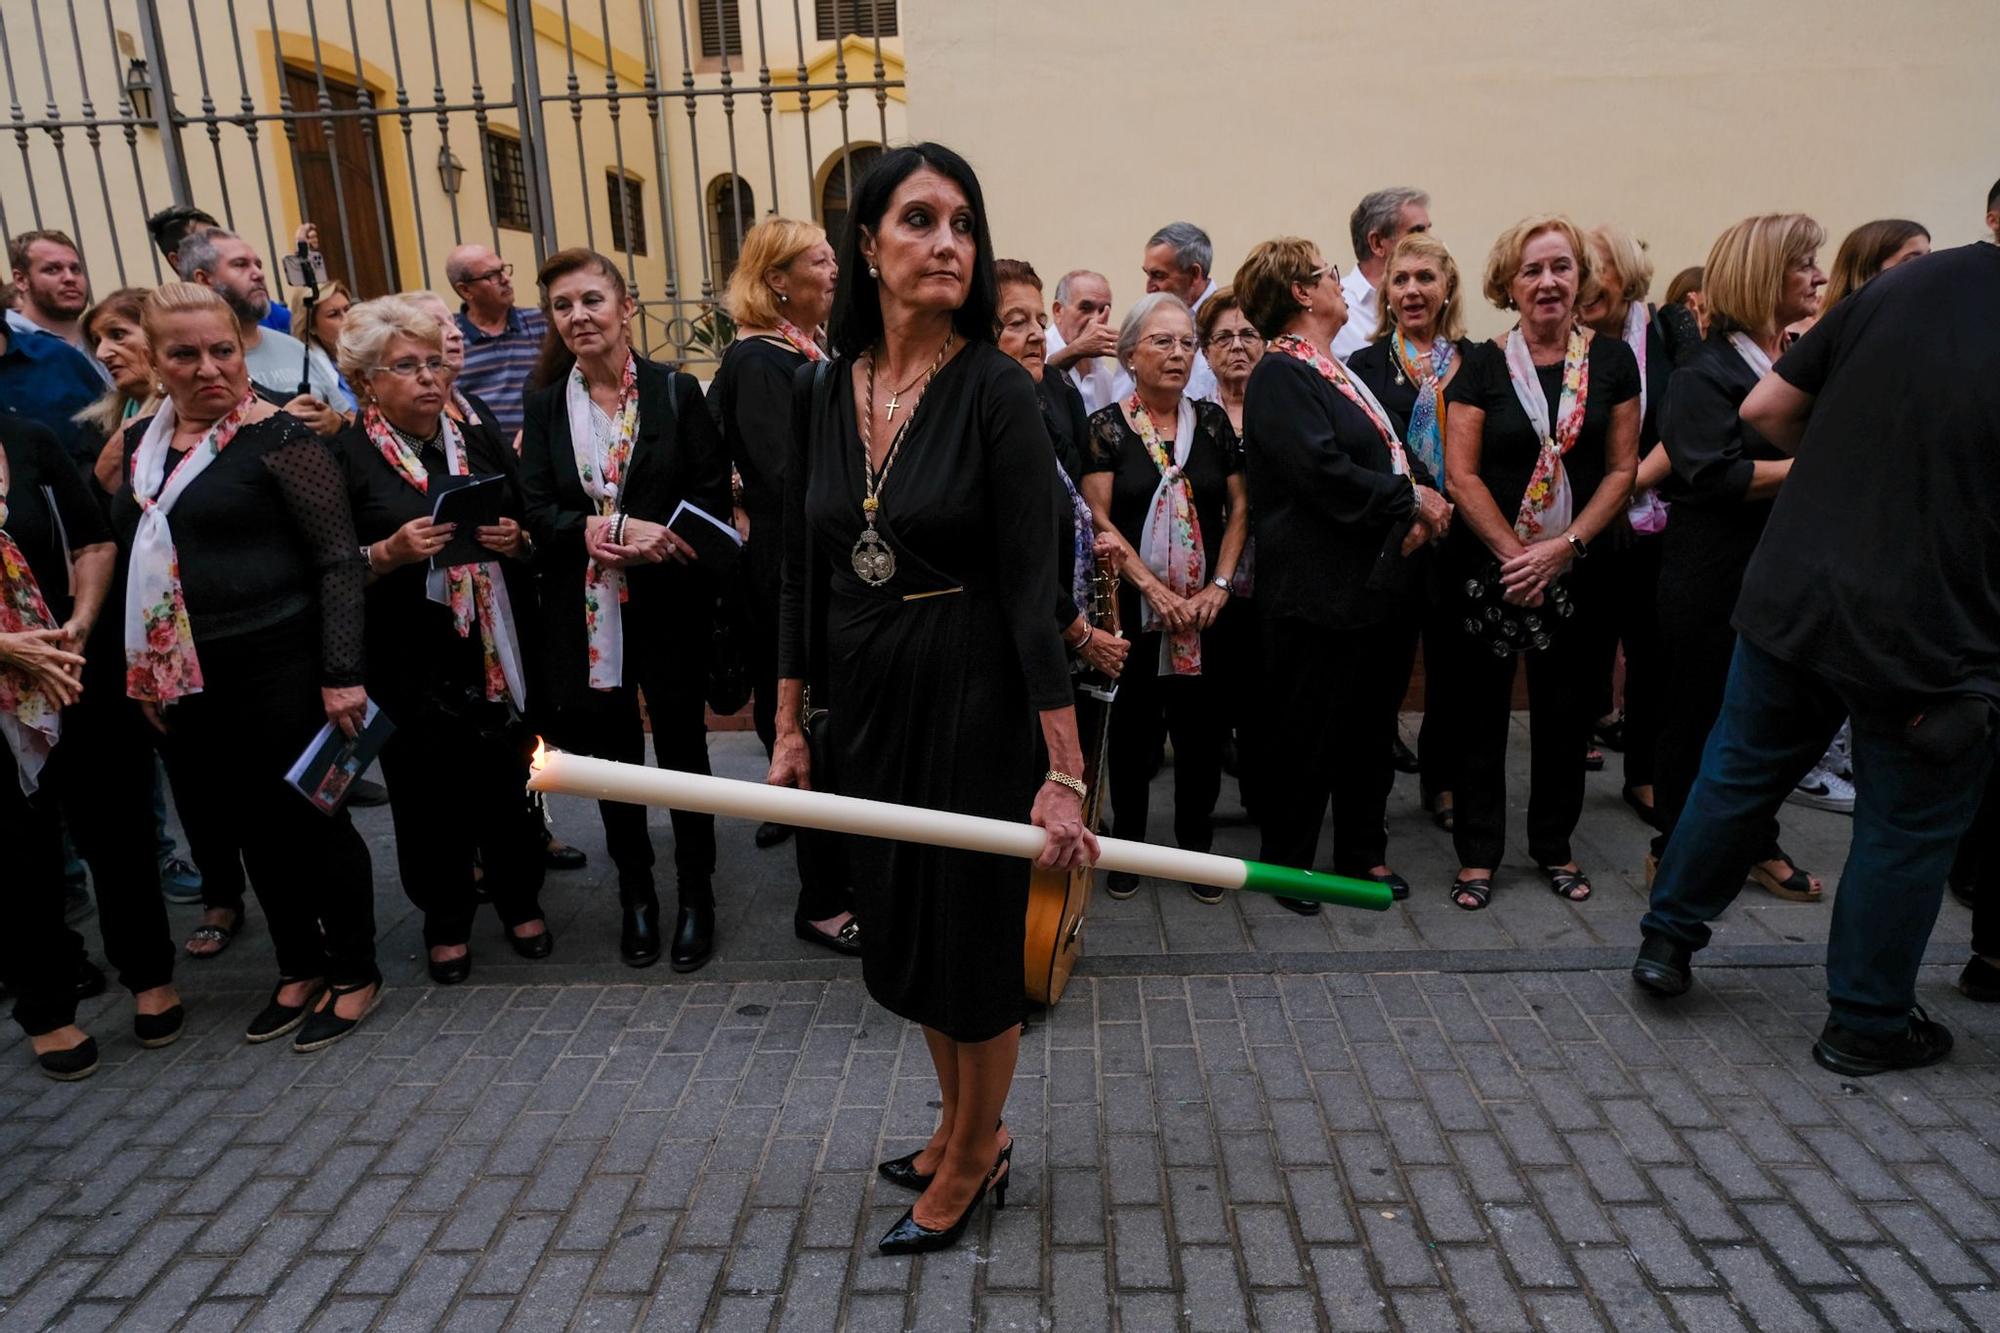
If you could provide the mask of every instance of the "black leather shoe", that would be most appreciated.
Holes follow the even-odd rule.
[[[1957,981],[1958,990],[1968,998],[1980,1002],[2000,1002],[2000,968],[1996,968],[1975,954],[1966,964]]]
[[[925,1253],[950,1248],[961,1238],[974,1212],[989,1190],[993,1194],[996,1208],[1003,1208],[1011,1173],[1010,1162],[1013,1145],[1010,1141],[960,1217],[947,1228],[932,1230],[915,1221],[912,1209],[907,1211],[878,1242],[878,1251],[888,1255]]]
[[[427,964],[428,973],[433,982],[442,986],[458,985],[469,979],[471,972],[471,957],[469,952],[452,959],[441,961],[430,959]]]
[[[920,1173],[914,1167],[914,1162],[921,1153],[921,1149],[901,1157],[878,1163],[877,1170],[880,1177],[886,1181],[901,1188],[920,1193],[929,1188],[934,1176],[929,1173]]]
[[[704,966],[712,957],[714,941],[714,910],[712,905],[685,902],[679,907],[670,957],[670,965],[675,972],[692,972]]]
[[[753,835],[754,845],[760,849],[767,849],[780,844],[792,836],[793,830],[791,826],[768,821],[759,825]]]
[[[1861,1077],[1897,1070],[1925,1067],[1946,1059],[1954,1045],[1952,1034],[1943,1025],[1930,1019],[1920,1006],[1912,1009],[1907,1029],[1890,1037],[1856,1032],[1829,1019],[1811,1051],[1815,1061],[1828,1070],[1848,1076]]]
[[[1393,901],[1403,901],[1409,898],[1412,889],[1406,878],[1393,871],[1388,871],[1380,875],[1364,870],[1347,877],[1369,882],[1383,884],[1391,888]]]
[[[1399,773],[1414,775],[1420,773],[1421,767],[1418,758],[1399,737],[1393,742],[1392,757],[1392,767]]]
[[[1665,997],[1675,997],[1685,993],[1691,986],[1691,964],[1693,951],[1686,946],[1661,935],[1650,934],[1645,937],[1630,972],[1635,984],[1652,993]]]
[[[165,1047],[177,1041],[184,1031],[185,1013],[183,1005],[177,1004],[159,1014],[135,1014],[133,1023],[134,1035],[141,1046],[150,1049]]]
[[[559,846],[552,843],[545,846],[543,853],[544,865],[546,869],[558,871],[572,871],[584,868],[588,862],[587,854],[579,848],[567,845]]]
[[[544,928],[540,933],[530,936],[518,936],[511,927],[504,932],[511,947],[518,956],[532,960],[547,958],[553,951],[554,940],[553,933],[544,922]]]
[[[98,1063],[98,1050],[94,1038],[86,1036],[82,1042],[68,1049],[43,1053],[37,1057],[38,1064],[46,1076],[57,1081],[76,1081],[89,1077],[96,1070]]]
[[[862,955],[861,931],[858,922],[851,918],[836,932],[830,933],[820,930],[807,919],[795,917],[795,934],[798,938],[814,943],[845,956],[858,957]]]
[[[385,987],[378,981],[328,986],[323,1005],[308,1013],[293,1042],[294,1050],[301,1053],[310,1053],[332,1045],[354,1031],[380,1004]],[[340,1017],[335,1006],[342,996],[366,989],[372,985],[375,993],[361,1013],[353,1018]]]
[[[90,999],[103,995],[106,989],[106,979],[104,973],[87,958],[80,958],[74,985],[74,996],[79,1001]]]
[[[1315,916],[1321,913],[1322,905],[1319,901],[1281,897],[1274,900],[1284,908],[1302,916]]]
[[[620,887],[622,918],[620,950],[622,960],[630,967],[648,967],[657,962],[662,951],[659,902],[655,891],[649,883],[642,890]]]
[[[282,979],[264,1008],[245,1029],[245,1040],[253,1045],[266,1042],[290,1033],[304,1021],[307,1011],[323,990],[323,986],[316,986],[299,1005],[284,1005],[277,1000],[277,993],[291,982]]]

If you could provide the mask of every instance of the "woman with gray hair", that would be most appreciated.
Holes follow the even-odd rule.
[[[1206,852],[1212,841],[1212,814],[1220,787],[1223,710],[1202,665],[1206,639],[1231,594],[1231,583],[1247,538],[1249,517],[1241,447],[1226,412],[1212,401],[1191,399],[1186,391],[1197,348],[1192,315],[1178,295],[1155,291],[1133,304],[1121,327],[1116,355],[1135,383],[1132,394],[1091,416],[1081,488],[1099,530],[1124,548],[1120,619],[1133,639],[1109,731],[1108,777],[1115,837],[1145,839],[1150,776],[1163,736],[1172,735],[1175,754],[1175,837],[1181,847]],[[1113,871],[1106,886],[1113,897],[1130,897],[1139,877]],[[1219,903],[1222,891],[1190,886],[1201,902]]]
[[[493,431],[461,424],[447,409],[450,392],[444,328],[431,312],[410,298],[391,296],[351,307],[338,344],[341,369],[360,399],[358,418],[333,440],[368,570],[365,624],[367,689],[397,726],[381,755],[396,835],[398,865],[405,892],[423,913],[430,977],[440,985],[457,984],[470,976],[469,938],[476,906],[474,858],[513,951],[526,958],[546,958],[554,944],[537,901],[543,877],[542,832],[534,811],[520,800],[535,733],[525,722],[534,594],[529,568],[533,545],[519,523],[523,508],[515,456]],[[464,477],[498,486],[497,522],[476,529],[472,562],[432,568],[432,557],[456,544],[453,526],[431,521],[437,495]]]

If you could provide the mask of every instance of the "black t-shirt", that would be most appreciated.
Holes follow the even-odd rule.
[[[743,481],[742,504],[748,513],[771,520],[767,526],[774,528],[783,498],[783,476],[791,429],[793,377],[807,358],[785,341],[754,336],[732,343],[718,369],[706,400],[733,465]]]
[[[51,431],[29,419],[10,413],[0,413],[0,447],[4,447],[7,468],[6,519],[4,530],[20,548],[53,619],[59,624],[69,619],[73,606],[69,588],[68,554],[87,546],[109,542],[113,538],[99,505]]]
[[[1797,457],[1748,570],[1734,621],[1739,634],[1777,657],[1863,690],[1926,695],[1978,693],[2000,702],[2000,373],[2000,247],[1979,243],[1939,252],[1885,273],[1832,309],[1776,366],[1778,376],[1815,399]]]
[[[1504,348],[1490,341],[1478,344],[1446,390],[1447,403],[1472,405],[1486,413],[1481,444],[1480,476],[1505,520],[1511,525],[1517,515],[1546,433],[1552,432],[1560,408],[1563,362],[1536,368],[1551,419],[1543,425],[1530,424],[1509,379]],[[1588,380],[1583,424],[1577,440],[1563,460],[1571,488],[1573,512],[1582,513],[1605,474],[1607,447],[1613,408],[1639,395],[1638,367],[1630,350],[1619,338],[1593,337],[1587,354]]]
[[[1150,504],[1161,478],[1161,471],[1125,418],[1121,403],[1110,404],[1090,416],[1083,474],[1112,473],[1112,496],[1108,508],[1112,523],[1136,552],[1142,545]],[[1228,511],[1228,478],[1242,471],[1244,455],[1224,408],[1202,399],[1194,403],[1194,439],[1182,470],[1192,486],[1197,521],[1210,578],[1216,572]],[[1137,626],[1137,593],[1128,582],[1121,592],[1121,613],[1127,626]]]

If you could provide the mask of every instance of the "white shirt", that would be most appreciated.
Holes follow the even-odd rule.
[[[1197,351],[1185,391],[1186,397],[1220,403],[1219,388],[1216,379],[1204,353]],[[1202,294],[1192,303],[1191,312],[1197,316],[1202,306],[1218,289],[1214,281],[1209,281]]]
[[[309,366],[305,345],[293,336],[263,327],[258,345],[246,350],[245,360],[252,382],[289,400],[298,393],[302,377],[306,379],[313,394],[327,404],[337,406],[346,401],[330,363],[321,357]]]
[[[1344,277],[1341,284],[1348,308],[1347,322],[1335,337],[1331,346],[1333,356],[1344,363],[1354,353],[1373,341],[1379,318],[1379,293],[1356,266]]]
[[[1134,387],[1131,376],[1110,356],[1101,356],[1073,365],[1063,373],[1082,396],[1088,412],[1093,413],[1130,395]],[[1050,323],[1045,332],[1047,358],[1053,359],[1067,344],[1055,324]],[[1083,368],[1086,363],[1090,367],[1087,374]]]

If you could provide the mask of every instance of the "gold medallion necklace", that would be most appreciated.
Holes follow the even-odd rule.
[[[924,373],[891,395],[888,406],[890,420],[900,405],[900,396],[921,382],[923,387],[900,429],[894,435],[879,472],[872,465],[872,443],[877,357],[872,349],[868,355],[865,412],[862,425],[862,436],[865,492],[862,504],[865,526],[851,551],[851,564],[857,576],[871,587],[881,587],[895,577],[896,557],[876,529],[877,516],[881,509],[880,493],[931,383],[940,369],[952,343],[953,332],[949,330],[933,362]]]

